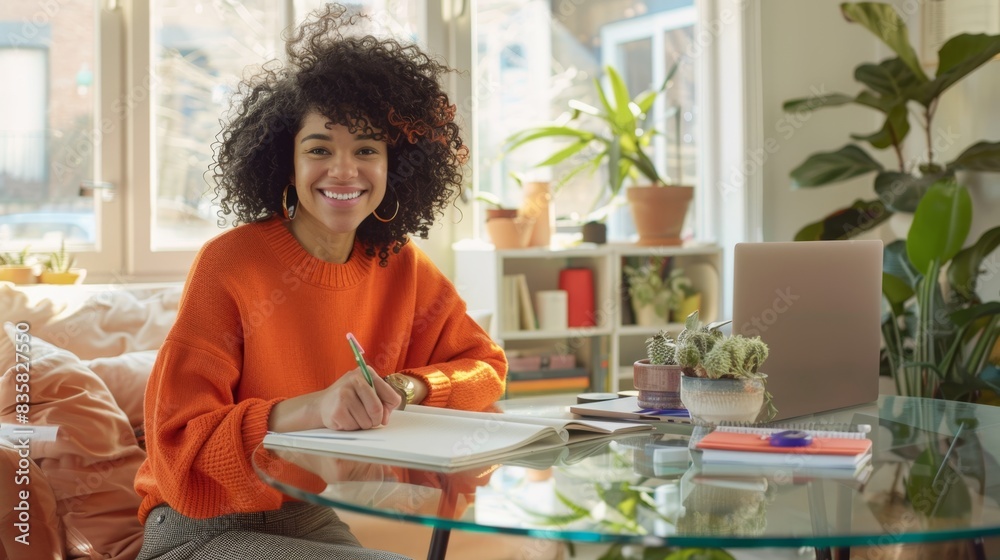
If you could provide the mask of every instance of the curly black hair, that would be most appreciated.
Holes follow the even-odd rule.
[[[215,192],[221,204],[220,216],[235,215],[235,225],[265,220],[282,211],[282,193],[293,173],[293,141],[307,114],[315,110],[335,123],[388,142],[387,196],[376,212],[382,216],[393,216],[398,201],[398,215],[385,224],[370,216],[361,223],[356,234],[370,256],[378,255],[384,267],[390,250],[397,253],[413,233],[425,239],[434,220],[461,189],[463,167],[469,155],[454,119],[456,109],[438,83],[441,76],[453,70],[429,57],[416,46],[371,36],[349,37],[341,32],[363,16],[349,16],[345,7],[333,3],[312,14],[286,41],[287,64],[270,61],[255,75],[243,79],[215,147],[215,159],[209,170],[216,182]]]

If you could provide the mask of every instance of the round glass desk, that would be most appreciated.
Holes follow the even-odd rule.
[[[915,542],[968,541],[970,555],[983,558],[982,537],[1000,534],[1000,407],[927,399],[883,396],[873,404],[796,419],[796,423],[872,425],[873,455],[870,468],[843,476],[778,469],[709,475],[689,464],[682,447],[692,427],[673,424],[658,427],[654,432],[588,442],[547,453],[515,457],[501,463],[455,472],[439,472],[348,459],[324,452],[258,447],[252,460],[260,478],[295,499],[434,527],[429,558],[443,558],[450,529],[517,534],[547,539],[660,546],[721,547],[815,547],[819,558],[837,550],[838,557],[848,557],[851,547],[892,547]],[[566,417],[566,404],[526,399],[498,403],[506,412],[554,417]]]

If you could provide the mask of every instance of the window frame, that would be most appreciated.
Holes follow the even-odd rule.
[[[89,282],[167,281],[184,279],[199,248],[184,250],[151,250],[149,222],[153,219],[152,194],[153,160],[151,132],[150,59],[150,3],[95,0],[100,6],[96,18],[98,45],[95,81],[97,109],[94,134],[95,180],[112,184],[114,196],[108,201],[101,191],[95,192],[95,220],[99,230],[95,251],[74,251],[80,266],[88,268]],[[730,248],[735,242],[760,240],[763,190],[759,173],[747,173],[738,192],[723,192],[730,170],[743,168],[760,144],[760,78],[759,7],[739,0],[694,0],[698,14],[695,33],[705,56],[698,57],[700,124],[702,146],[699,164],[698,237]],[[463,0],[425,0],[424,41],[429,51],[463,71],[450,75],[446,88],[456,104],[466,140],[472,145],[476,139],[475,96],[472,68],[476,29],[473,3]],[[481,218],[473,211],[467,195],[466,201],[458,200],[424,246],[446,274],[452,275],[451,242],[477,236]],[[294,0],[285,0],[284,18],[289,21],[294,11]],[[731,285],[730,266],[723,264],[723,286]],[[473,173],[468,173],[466,187],[472,195]],[[723,309],[729,309],[728,288]]]

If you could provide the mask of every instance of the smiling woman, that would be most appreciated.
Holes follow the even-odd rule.
[[[475,410],[485,409],[502,395],[507,366],[503,352],[468,314],[453,285],[409,239],[410,234],[424,235],[459,188],[467,151],[454,121],[455,110],[437,80],[450,69],[430,59],[419,48],[389,39],[344,37],[355,20],[334,4],[315,14],[289,38],[286,65],[266,65],[262,73],[245,81],[222,131],[213,170],[222,209],[243,223],[206,243],[193,264],[177,318],[150,376],[145,401],[148,458],[135,477],[146,538],[140,558],[264,558],[311,557],[365,559],[396,558],[390,554],[362,548],[333,511],[292,501],[256,478],[248,460],[267,432],[311,429],[364,430],[393,422],[392,411],[407,403]],[[369,375],[356,366],[346,335],[350,333],[370,351],[364,358]]]

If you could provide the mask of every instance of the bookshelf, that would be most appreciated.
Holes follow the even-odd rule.
[[[462,241],[454,246],[456,261],[456,287],[471,309],[488,309],[494,312],[490,335],[509,353],[544,351],[575,354],[577,366],[584,368],[590,379],[590,391],[615,391],[631,388],[632,362],[645,357],[645,340],[662,329],[678,334],[683,324],[673,323],[664,326],[637,326],[631,319],[630,301],[623,280],[622,271],[626,258],[659,256],[673,258],[675,266],[682,267],[702,296],[701,313],[705,321],[717,320],[721,293],[721,249],[716,245],[698,244],[675,247],[643,247],[630,244],[612,244],[564,249],[534,248],[495,250],[491,245]],[[511,310],[504,296],[504,276],[524,274],[529,292],[558,289],[559,273],[563,268],[590,268],[593,276],[595,326],[543,331],[503,328]]]

